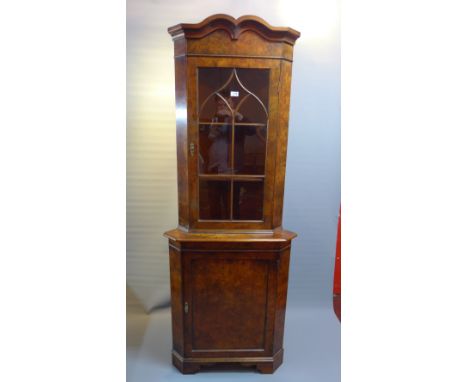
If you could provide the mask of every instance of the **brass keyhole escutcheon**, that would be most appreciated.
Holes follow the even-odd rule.
[[[189,146],[190,155],[193,157],[195,148],[195,146],[193,142],[191,142]]]

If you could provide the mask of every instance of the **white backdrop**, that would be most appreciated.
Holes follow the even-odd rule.
[[[299,0],[214,1],[202,0],[165,1],[161,0],[127,0],[127,283],[148,310],[169,300],[169,276],[167,240],[162,237],[163,232],[177,226],[177,204],[173,44],[166,28],[182,22],[198,22],[215,13],[225,13],[235,17],[250,14],[260,16],[274,26],[289,26],[300,31],[301,35],[295,46],[292,83],[291,106],[283,227],[298,233],[298,238],[293,241],[288,300],[289,304],[325,305],[331,302],[337,219],[340,201],[340,53],[338,5],[335,0],[308,0],[308,12],[304,12]]]

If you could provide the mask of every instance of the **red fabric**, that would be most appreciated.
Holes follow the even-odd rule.
[[[341,206],[340,209],[338,223],[337,238],[336,251],[335,266],[334,279],[334,284],[333,293],[336,294],[341,294]]]

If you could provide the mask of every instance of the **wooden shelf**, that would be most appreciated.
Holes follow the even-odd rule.
[[[199,174],[199,178],[203,180],[230,180],[255,181],[263,181],[265,177],[265,175],[250,175],[244,174],[246,175],[238,174],[230,174],[226,173],[228,174]]]
[[[234,125],[237,126],[265,126],[268,124],[264,123],[259,123],[239,122],[234,122]],[[232,125],[232,122],[199,122],[200,125],[212,125],[219,126],[228,125]]]
[[[181,231],[180,229],[174,229],[164,233],[164,236],[169,239],[184,242],[205,242],[209,241],[228,242],[288,242],[295,238],[298,234],[285,230],[279,230],[272,232],[261,234],[263,233],[218,233],[214,232],[210,233],[193,233]]]

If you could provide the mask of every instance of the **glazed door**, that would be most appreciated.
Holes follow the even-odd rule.
[[[221,61],[212,62],[208,59],[195,59],[189,69],[196,79],[189,90],[193,97],[189,96],[189,109],[192,110],[189,126],[190,144],[189,166],[193,175],[190,184],[194,202],[191,206],[191,216],[194,228],[250,229],[254,228],[265,229],[271,228],[271,216],[273,193],[275,147],[278,94],[279,66],[277,61],[228,59],[222,62],[223,66],[219,66]]]
[[[272,354],[273,346],[272,342],[275,306],[276,270],[276,261],[270,258],[273,255],[256,253],[242,254],[237,253],[209,254],[186,254],[184,268],[185,286],[185,326],[186,336],[185,351],[188,356],[221,357],[264,356]]]

